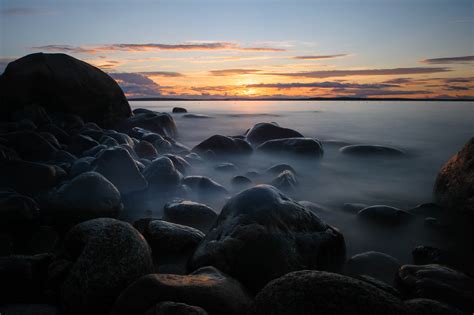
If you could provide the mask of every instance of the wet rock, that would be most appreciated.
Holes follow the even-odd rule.
[[[187,113],[187,110],[185,108],[179,107],[174,107],[172,110],[173,113]]]
[[[116,303],[112,312],[113,315],[143,314],[146,310],[160,302],[165,301],[179,302],[200,307],[210,314],[227,314],[232,315],[245,314],[251,304],[251,300],[242,287],[238,282],[222,273],[214,267],[203,267],[188,275],[156,274],[151,274],[143,277],[136,281],[125,290],[121,294]]]
[[[420,245],[415,248],[412,252],[412,258],[413,264],[417,265],[438,264],[447,266],[454,269],[464,271],[471,274],[473,265],[472,258],[467,257],[462,253],[454,252],[430,246]]]
[[[387,224],[391,224],[395,225],[410,219],[414,215],[412,215],[406,211],[396,208],[388,206],[382,205],[375,205],[363,209],[358,212],[358,217],[365,220],[381,223]]]
[[[432,216],[436,216],[440,214],[441,214],[442,209],[439,205],[432,203],[426,203],[418,205],[417,206],[413,208],[408,210],[408,212],[415,215]]]
[[[134,143],[131,137],[124,133],[118,132],[114,130],[109,130],[107,131],[106,131],[105,135],[112,138],[117,141],[118,144],[123,145],[121,144],[132,146],[130,147],[134,146]]]
[[[278,176],[271,181],[271,185],[272,185],[281,190],[287,192],[291,192],[295,191],[296,187],[298,186],[298,182],[295,175],[290,171],[288,170],[284,170],[286,171],[281,172]]]
[[[192,306],[184,303],[180,303],[165,301],[167,302],[161,302],[149,309],[144,315],[209,315],[206,311],[200,307],[196,306]]]
[[[9,188],[21,193],[28,195],[47,190],[58,184],[66,175],[64,170],[54,166],[40,163],[23,161],[21,160],[4,160],[0,162],[0,187]]]
[[[52,121],[51,119],[43,107],[35,104],[31,104],[25,106],[21,109],[11,114],[11,120],[19,121],[25,119],[29,120],[37,126],[49,125]]]
[[[62,111],[58,112],[50,112],[50,116],[54,124],[65,131],[71,135],[77,134],[84,126],[84,120],[79,116],[74,114],[66,113]]]
[[[405,302],[406,307],[408,308],[409,314],[418,315],[460,315],[465,314],[460,310],[435,300],[418,298],[419,299],[414,299],[406,301]]]
[[[82,156],[83,152],[93,148],[100,144],[92,138],[88,136],[80,134],[76,134],[78,135],[75,135],[70,138],[70,142],[68,147],[68,151],[73,154],[78,156]]]
[[[84,222],[72,228],[65,237],[64,245],[65,257],[74,263],[61,288],[61,294],[64,311],[70,314],[106,314],[112,306],[119,295],[129,284],[143,276],[152,272],[153,268],[150,250],[146,242],[139,232],[134,229],[131,225],[114,219],[101,218]]]
[[[149,184],[149,188],[150,192],[157,193],[167,193],[175,191],[181,183],[182,175],[175,167],[172,161],[167,157],[161,157],[156,159],[149,165],[144,169],[143,174]]]
[[[59,111],[79,115],[87,121],[93,121],[101,125],[111,125],[131,115],[130,107],[122,91],[116,81],[100,70],[86,63],[65,54],[54,54],[34,53],[21,58],[13,62],[9,63],[3,74],[0,87],[2,102],[2,111],[7,113],[34,103],[42,106],[49,111]]]
[[[194,152],[192,152],[188,154],[183,157],[191,164],[200,164],[204,163],[204,161],[200,155]]]
[[[284,274],[295,270],[308,269],[338,270],[345,260],[345,244],[343,236],[335,229],[327,225],[311,212],[296,202],[288,198],[272,186],[260,185],[239,193],[227,202],[219,216],[216,223],[200,244],[190,261],[188,269],[192,270],[207,265],[213,265],[239,280],[253,292],[256,292],[268,282]]]
[[[306,270],[289,273],[267,284],[256,296],[253,314],[361,314],[407,314],[407,309],[400,299],[365,282],[337,274],[327,272]]]
[[[349,145],[341,148],[339,150],[341,153],[349,155],[365,157],[397,157],[404,156],[405,152],[399,149],[393,147],[378,145]]]
[[[76,160],[74,162],[71,166],[70,170],[70,174],[71,178],[73,178],[83,173],[87,172],[92,171],[92,164],[95,159],[96,158],[92,157],[88,156],[89,157],[83,157]]]
[[[169,203],[164,206],[164,211],[163,220],[192,227],[200,230],[206,233],[214,223],[217,218],[217,213],[210,207],[204,204],[199,203],[191,201],[181,201]]]
[[[41,214],[46,221],[60,226],[64,225],[68,226],[80,222],[95,218],[104,217],[117,217],[122,207],[121,197],[119,192],[113,184],[100,174],[95,172],[86,172],[78,176],[67,182],[52,192],[48,195],[47,205],[42,210]]]
[[[215,170],[217,170],[223,172],[236,172],[238,169],[236,165],[232,163],[226,162],[222,163],[221,163],[215,166]]]
[[[446,303],[470,313],[474,311],[474,279],[463,273],[445,266],[434,264],[426,265],[405,265],[400,268],[398,274],[401,287],[407,292],[408,296],[432,299]]]
[[[56,147],[55,147],[45,139],[38,133],[34,131],[19,131],[15,132],[8,133],[4,134],[0,134],[2,138],[8,140],[8,145],[12,148],[17,152],[19,156],[26,160],[35,161],[46,161],[52,158],[57,149]]]
[[[61,149],[61,146],[59,142],[56,137],[52,134],[48,132],[39,132],[40,136],[50,143],[51,145],[57,149]]]
[[[245,175],[247,177],[251,179],[255,179],[254,180],[260,177],[260,173],[259,173],[256,171],[251,170],[251,171],[246,172]]]
[[[269,140],[289,138],[303,137],[303,135],[296,131],[291,129],[279,127],[279,126],[273,123],[258,123],[251,128],[246,134],[246,138],[253,146],[257,146]]]
[[[212,116],[201,114],[187,114],[183,115],[184,118],[188,118],[203,119],[213,118]]]
[[[192,193],[199,197],[203,199],[216,197],[217,198],[223,197],[228,195],[228,191],[223,186],[209,178],[204,176],[188,176],[183,179],[182,184],[185,185],[191,189]]]
[[[149,142],[145,140],[142,140],[134,147],[135,151],[140,158],[144,158],[152,160],[158,157],[158,153],[153,145]]]
[[[104,135],[99,139],[100,143],[108,147],[112,147],[119,146],[119,143],[114,139],[113,138],[106,135]]]
[[[188,168],[192,167],[191,166],[185,159],[177,155],[171,154],[164,154],[164,156],[169,158],[173,163],[175,167],[180,173],[185,174],[186,174]]]
[[[241,190],[249,188],[254,183],[249,178],[244,176],[239,175],[234,177],[231,180],[231,184],[233,188],[237,190]]]
[[[399,268],[401,265],[399,261],[393,257],[384,253],[370,251],[355,255],[348,260],[345,267],[345,274],[352,276],[367,275],[384,282],[389,285],[393,285],[395,279]]]
[[[176,125],[173,118],[167,113],[147,112],[145,113],[138,113],[121,123],[118,127],[119,130],[126,131],[136,127],[142,128],[157,134],[164,136],[168,136],[173,137],[177,134],[177,130]]]
[[[473,196],[474,188],[474,137],[467,142],[461,150],[457,153],[443,166],[438,174],[434,187],[435,198],[440,205],[452,211],[468,214],[472,218],[474,218],[474,200]]]
[[[87,157],[87,156],[94,157],[100,153],[104,150],[108,148],[107,146],[100,144],[96,146],[83,152],[82,155],[82,156]]]
[[[12,229],[16,230],[21,229],[21,230],[31,228],[31,225],[34,225],[38,223],[39,215],[39,208],[35,201],[31,198],[17,193],[13,191],[0,191],[0,227],[2,227],[2,231]]]
[[[266,174],[275,175],[277,175],[284,171],[290,171],[294,174],[296,174],[296,172],[292,166],[287,164],[276,164],[269,168],[265,171]]]
[[[105,149],[99,154],[92,164],[92,169],[105,177],[117,187],[121,194],[125,194],[145,189],[147,186],[147,182],[144,177],[140,172],[135,162],[127,150],[120,147]]]
[[[0,306],[0,313],[3,314],[10,315],[8,314],[15,315],[60,315],[61,313],[60,309],[56,306],[45,304],[8,304]]]
[[[260,152],[271,154],[287,154],[294,155],[307,158],[321,158],[324,152],[322,145],[318,140],[310,138],[284,138],[282,139],[270,140],[265,142],[258,146],[256,150]]]
[[[205,140],[193,148],[192,150],[200,154],[202,154],[209,150],[213,151],[218,157],[224,156],[235,155],[248,155],[252,153],[252,148],[249,143],[244,140],[239,139],[235,139],[228,137],[220,135],[215,135]]]

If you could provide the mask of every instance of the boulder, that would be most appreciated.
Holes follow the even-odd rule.
[[[6,188],[10,188],[18,192],[28,195],[47,190],[58,184],[61,180],[65,178],[66,174],[61,168],[46,164],[19,160],[0,160],[0,187]]]
[[[35,104],[41,105],[48,111],[57,111],[79,115],[86,121],[93,121],[101,125],[110,126],[130,116],[131,110],[124,94],[115,80],[99,69],[65,54],[54,54],[34,53],[21,58],[8,64],[0,79],[0,95],[1,103],[5,105],[1,110],[5,113],[10,113],[20,108]]]
[[[281,172],[278,176],[271,181],[271,185],[272,185],[281,190],[287,192],[291,192],[295,191],[296,187],[297,185],[298,187],[298,182],[295,175],[290,171],[286,170]]]
[[[397,157],[404,156],[405,152],[399,149],[393,147],[378,145],[349,145],[341,148],[339,150],[341,153],[354,156],[367,157]]]
[[[206,233],[214,223],[217,218],[217,214],[215,210],[204,204],[199,203],[191,201],[185,201],[174,202],[166,204],[164,208],[163,220],[192,227],[200,230]]]
[[[296,172],[292,166],[287,164],[276,164],[266,170],[265,173],[271,175],[277,175],[286,170],[290,171],[294,174],[296,174]]]
[[[175,191],[179,186],[181,182],[182,175],[175,167],[172,161],[167,157],[161,157],[156,159],[149,165],[144,169],[143,174],[149,184],[149,188],[150,192],[157,193],[169,193]]]
[[[134,146],[134,149],[138,157],[152,160],[158,157],[158,153],[154,146],[149,142],[145,140],[141,140],[138,144]]]
[[[97,141],[90,137],[86,135],[80,134],[76,134],[70,138],[68,148],[67,148],[69,152],[77,156],[81,156],[84,152],[93,148],[99,145]]]
[[[167,113],[148,112],[146,113],[137,113],[133,116],[122,122],[118,127],[118,129],[126,133],[130,130],[136,127],[142,128],[151,132],[156,133],[163,136],[167,136],[174,137],[177,133],[177,128],[174,120],[171,115]]]
[[[231,179],[231,184],[233,188],[237,190],[241,190],[249,188],[254,183],[248,177],[240,175],[236,176]]]
[[[121,147],[114,147],[102,151],[96,158],[92,164],[92,170],[101,174],[117,187],[121,194],[127,194],[136,191],[144,190],[147,186],[147,182],[146,180],[138,168],[134,160],[128,151]]]
[[[185,159],[180,156],[172,154],[164,154],[164,156],[170,159],[173,163],[175,167],[180,173],[185,174],[186,174],[188,168],[192,167],[191,166]]]
[[[303,135],[296,131],[291,129],[281,127],[273,123],[258,123],[251,128],[246,134],[246,138],[253,146],[257,146],[269,140],[288,138],[294,138],[303,137]]]
[[[369,251],[355,255],[346,262],[345,273],[350,276],[368,275],[389,285],[393,285],[399,268],[401,265],[397,259],[387,254],[373,251]]]
[[[356,315],[375,314],[407,314],[407,309],[400,299],[363,281],[337,274],[321,271],[304,270],[289,273],[267,284],[258,294],[255,299],[253,314],[272,314],[276,315],[285,314],[352,314]]]
[[[148,245],[140,233],[133,228],[130,224],[113,219],[101,218],[84,222],[73,227],[67,234],[64,241],[64,257],[73,262],[72,266],[61,287],[61,298],[64,311],[68,314],[107,314],[121,292],[130,284],[141,277],[152,272],[153,268],[151,253]]]
[[[267,185],[259,185],[241,192],[230,199],[223,208],[214,226],[208,233],[195,252],[189,263],[189,270],[194,270],[202,266],[212,265],[241,281],[248,289],[255,293],[270,281],[292,271],[306,269],[338,270],[345,261],[345,243],[342,234],[332,227],[324,223],[317,216],[307,209],[284,195],[275,188]]]
[[[450,159],[441,169],[438,174],[434,187],[434,194],[438,203],[448,209],[469,215],[473,221],[474,219],[474,136],[465,144],[463,148]]]
[[[253,150],[249,143],[244,140],[238,139],[233,138],[220,135],[214,135],[200,143],[191,150],[198,153],[203,154],[210,150],[215,153],[218,157],[222,157],[234,155],[247,155],[251,154]]]
[[[465,313],[455,308],[441,302],[429,299],[417,298],[419,299],[414,299],[406,301],[405,302],[406,307],[408,308],[409,314],[418,315],[461,315],[465,314]]]
[[[356,215],[361,219],[371,221],[379,223],[392,225],[396,225],[413,217],[413,215],[406,211],[396,208],[388,206],[382,205],[375,205],[373,206],[367,207],[359,211]]]
[[[12,148],[17,152],[19,156],[26,160],[35,161],[46,161],[52,158],[57,150],[57,148],[55,147],[45,139],[38,133],[34,131],[18,131],[0,135],[0,137],[8,141],[8,145]]]
[[[236,172],[238,169],[236,165],[232,163],[226,162],[218,164],[214,168],[215,170],[223,172]]]
[[[187,113],[187,110],[185,108],[179,107],[174,107],[172,110],[173,113]]]
[[[219,198],[224,197],[228,195],[228,191],[223,186],[209,178],[204,176],[188,176],[183,179],[182,184],[190,188],[192,193],[193,194],[202,199],[213,198]]]
[[[161,302],[157,304],[148,310],[144,315],[209,315],[206,311],[200,307],[196,306],[192,306],[184,303],[179,303],[167,301],[165,302]]]
[[[297,156],[307,158],[321,158],[324,152],[322,144],[318,140],[310,138],[282,138],[284,139],[269,140],[263,143],[256,148],[257,152],[261,152],[269,154],[285,154]]]
[[[443,302],[449,304],[467,312],[474,312],[474,279],[461,272],[442,265],[434,264],[426,265],[403,265],[399,270],[398,274],[401,288],[405,291],[408,296],[412,297],[427,298]]]
[[[106,217],[116,218],[123,207],[120,193],[114,185],[99,173],[93,172],[86,172],[72,179],[50,193],[47,198],[47,204],[42,210],[41,214],[44,220],[60,226],[64,225],[68,226],[80,222],[95,218]]]
[[[143,277],[136,281],[122,292],[115,305],[111,314],[116,315],[143,314],[146,310],[160,302],[169,301],[183,303],[200,307],[206,311],[211,315],[216,314],[221,314],[238,315],[246,313],[251,303],[251,299],[239,283],[235,280],[222,273],[214,267],[203,267],[188,275],[158,274],[151,274]]]
[[[39,208],[35,201],[31,198],[17,193],[13,191],[0,191],[0,226],[2,231],[12,229],[16,230],[19,229],[28,228],[38,223],[39,215]]]

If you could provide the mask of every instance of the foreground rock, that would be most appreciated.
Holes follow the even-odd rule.
[[[41,213],[44,220],[53,224],[65,228],[68,226],[91,219],[103,217],[116,218],[123,207],[120,193],[115,186],[104,177],[98,173],[94,172],[86,172],[65,183],[57,189],[51,192],[47,198],[46,205]]]
[[[104,72],[84,62],[64,54],[52,54],[37,53],[28,55],[8,64],[0,79],[0,97],[4,116],[27,105],[36,104],[43,106],[47,111],[59,111],[78,115],[86,121],[93,121],[101,125],[110,126],[130,116],[131,110],[124,94],[116,82]]]
[[[299,271],[290,273],[267,284],[256,297],[253,314],[272,314],[276,315],[285,314],[358,314],[362,315],[369,314],[407,314],[407,308],[399,299],[365,282],[337,274],[319,271]]]
[[[450,210],[468,214],[474,221],[474,200],[473,196],[474,188],[474,138],[471,138],[458,153],[453,156],[441,169],[436,180],[434,188],[434,193],[438,203]]]
[[[239,283],[233,279],[228,277],[213,267],[203,267],[188,275],[152,274],[143,277],[131,284],[119,297],[113,309],[112,314],[117,315],[142,314],[157,303],[166,301],[179,302],[200,307],[210,314],[223,314],[236,315],[245,314],[250,305],[251,301],[245,291]]]
[[[180,303],[165,301],[167,302],[161,302],[149,309],[144,315],[208,315],[208,313],[203,309],[201,307],[189,305],[184,303]]]
[[[217,218],[217,213],[211,208],[206,205],[200,203],[189,201],[182,201],[176,202],[169,203],[164,206],[164,211],[163,220],[196,228],[206,233],[214,223]]]
[[[353,276],[368,275],[389,285],[393,285],[400,266],[401,265],[399,261],[393,257],[384,253],[369,251],[371,252],[366,252],[355,255],[348,260],[345,267],[346,274]]]
[[[44,304],[11,304],[7,305],[0,305],[0,311],[2,314],[21,315],[58,315],[62,314],[59,308],[56,307],[56,306]]]
[[[409,296],[423,298],[434,299],[451,305],[468,312],[474,312],[474,279],[460,272],[445,266],[434,264],[428,265],[405,265],[401,267],[398,274],[401,286],[405,290]]]
[[[183,179],[182,183],[187,186],[191,190],[191,194],[195,196],[200,199],[222,198],[228,195],[228,191],[223,186],[211,179],[207,177],[203,176],[188,176]]]
[[[467,314],[455,308],[441,302],[429,299],[417,298],[419,299],[414,299],[406,301],[405,304],[409,310],[410,314],[417,315],[458,315]]]
[[[161,157],[156,159],[142,171],[145,178],[148,182],[149,188],[150,193],[155,194],[161,194],[172,193],[177,189],[181,182],[182,178],[182,174],[176,169],[174,164],[170,158],[166,157]]]
[[[219,157],[223,157],[231,155],[248,155],[252,153],[252,148],[249,143],[241,139],[237,139],[220,135],[215,135],[205,140],[193,148],[193,151],[202,154],[211,151]]]
[[[66,236],[64,243],[65,258],[71,260],[73,264],[61,288],[62,303],[65,311],[69,314],[107,314],[119,294],[131,283],[142,276],[151,273],[153,269],[151,254],[148,245],[141,235],[130,224],[112,219],[101,218],[84,222],[71,229]]]
[[[343,236],[338,231],[322,222],[318,217],[301,205],[290,199],[271,186],[265,185],[260,185],[244,191],[230,199],[223,208],[214,227],[200,244],[190,261],[189,265],[190,271],[202,266],[213,265],[237,279],[253,292],[257,292],[261,288],[269,281],[294,270],[309,269],[318,269],[337,270],[345,260],[345,244]]]
[[[258,123],[251,128],[246,134],[246,138],[253,146],[257,146],[269,140],[288,138],[304,137],[303,135],[296,131],[291,129],[281,127],[274,123]]]
[[[397,157],[404,156],[406,153],[401,150],[393,147],[377,145],[347,145],[338,150],[344,154],[356,156],[367,157],[377,157],[381,156],[390,157]]]
[[[318,140],[309,138],[285,138],[281,139],[271,140],[265,142],[257,147],[257,151],[265,153],[278,154],[285,154],[308,158],[321,158],[324,152],[322,145]]]

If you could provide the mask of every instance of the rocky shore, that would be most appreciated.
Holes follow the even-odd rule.
[[[0,293],[0,314],[139,314],[472,314],[474,310],[474,271],[462,258],[473,253],[455,253],[428,246],[405,249],[413,254],[412,264],[405,264],[385,253],[370,251],[347,257],[347,235],[327,222],[332,212],[311,202],[294,200],[291,196],[298,186],[300,175],[290,164],[269,165],[264,174],[240,168],[239,161],[254,154],[296,157],[317,162],[324,158],[324,142],[275,123],[263,122],[250,127],[242,136],[214,135],[191,149],[179,142],[180,132],[172,115],[188,115],[186,108],[176,107],[169,113],[131,108],[117,83],[99,69],[66,55],[38,53],[26,56],[9,64],[0,78]],[[359,220],[386,230],[420,217],[431,228],[441,229],[473,239],[474,207],[474,137],[441,170],[434,186],[434,202],[412,209],[400,209],[382,205],[345,204],[344,208]],[[339,152],[354,158],[404,158],[405,152],[397,148],[375,145],[346,145]],[[219,172],[238,173],[227,187],[205,175],[189,171],[202,164],[211,165]],[[448,216],[464,222],[463,226],[443,225],[441,218]],[[225,205],[215,210],[216,200]]]

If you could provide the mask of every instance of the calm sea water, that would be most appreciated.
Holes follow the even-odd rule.
[[[206,118],[189,117],[181,114],[173,114],[178,128],[180,142],[191,147],[215,134],[228,135],[240,135],[258,122],[277,122],[280,126],[295,129],[305,136],[317,138],[324,141],[333,140],[350,144],[374,144],[394,146],[407,152],[407,157],[399,159],[371,159],[348,157],[339,153],[340,144],[332,142],[326,144],[324,158],[318,162],[299,161],[255,156],[238,164],[241,174],[249,170],[261,171],[278,162],[289,163],[296,169],[300,183],[299,189],[292,197],[298,200],[308,200],[338,210],[344,203],[358,202],[370,205],[381,204],[408,209],[419,204],[432,201],[432,187],[440,167],[474,135],[474,102],[458,102],[322,101],[140,101],[131,103],[133,108],[146,108],[168,113],[176,106],[187,108],[189,114],[206,115]],[[377,245],[396,256],[407,258],[407,249],[387,249],[390,244],[382,242],[365,246],[348,241],[354,252],[362,249],[373,250]],[[195,174],[209,176],[230,189],[230,179],[234,174],[222,174],[208,167],[193,170]],[[352,222],[337,218],[330,222],[339,227],[347,234],[358,233],[349,228]],[[407,246],[417,246],[423,236],[405,241]],[[431,234],[426,242],[437,243]],[[214,205],[219,211],[223,201]]]

